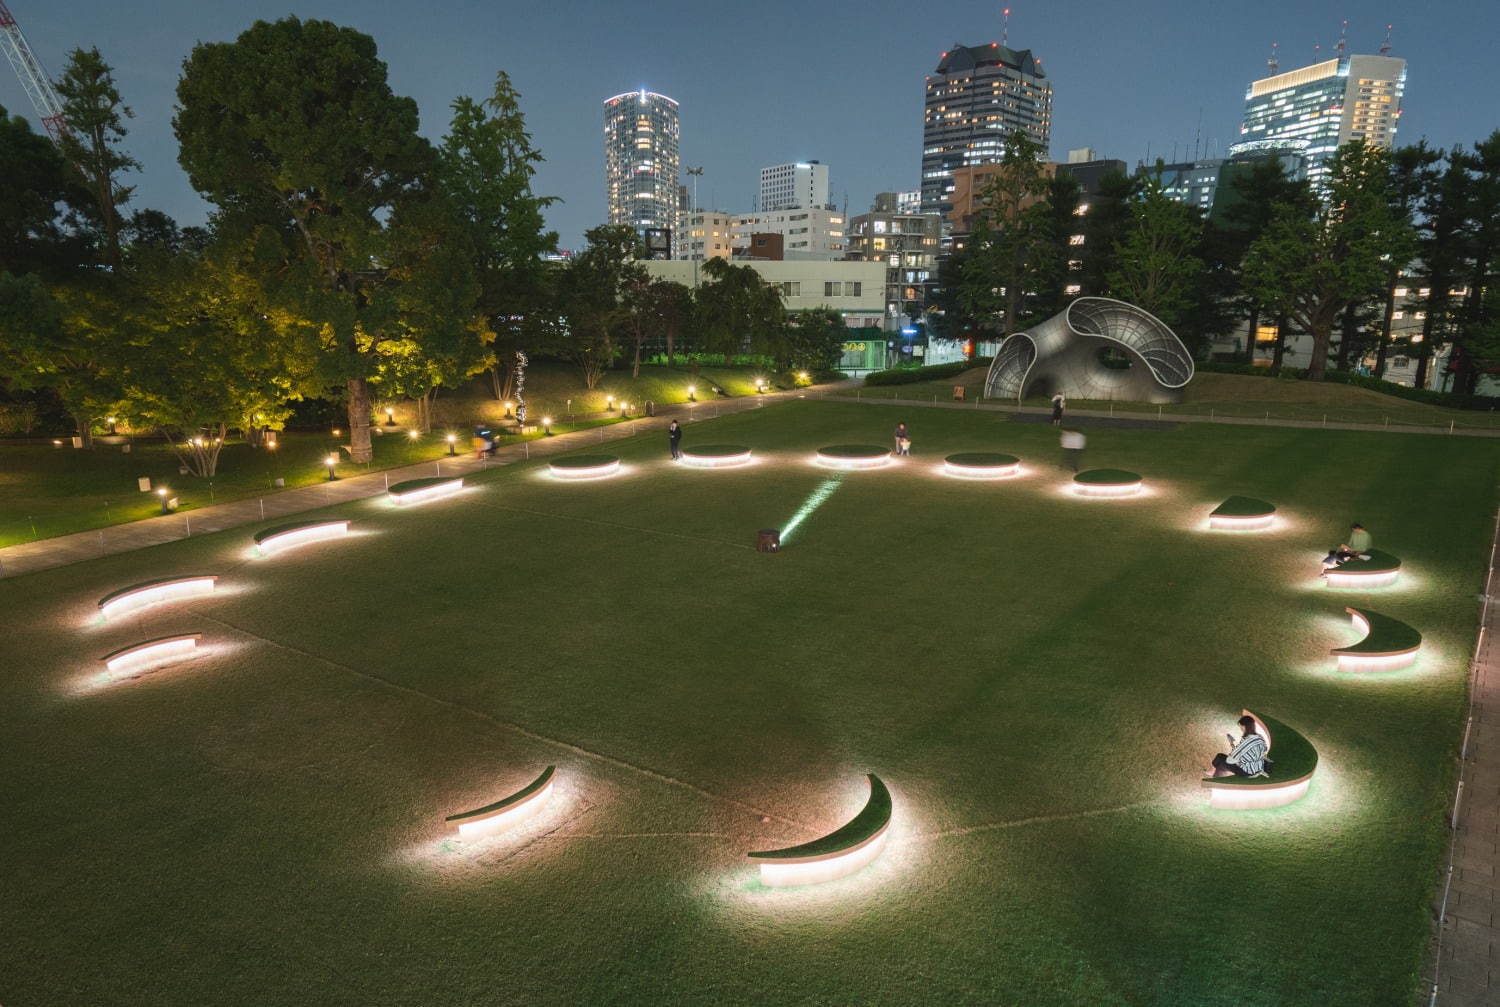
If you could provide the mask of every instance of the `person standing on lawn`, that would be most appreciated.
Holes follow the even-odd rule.
[[[681,455],[680,444],[682,436],[682,429],[674,418],[669,425],[668,430],[670,451],[672,460],[680,460]]]
[[[1059,391],[1054,394],[1051,399],[1052,411],[1052,425],[1056,426],[1060,426],[1063,419],[1066,402],[1065,396]]]
[[[1060,441],[1065,463],[1069,465],[1075,474],[1079,472],[1083,451],[1086,444],[1086,437],[1079,430],[1065,429],[1061,432]]]
[[[897,427],[894,434],[897,455],[909,455],[911,441],[909,429],[905,423],[901,421]]]

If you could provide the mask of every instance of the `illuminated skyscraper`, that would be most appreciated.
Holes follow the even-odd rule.
[[[644,89],[614,96],[604,101],[604,140],[608,223],[632,225],[644,235],[649,231],[670,230],[675,245],[681,225],[678,101]]]
[[[1050,141],[1052,89],[1041,66],[1030,50],[1016,51],[997,43],[975,47],[957,46],[943,54],[934,74],[926,78],[921,183],[921,212],[948,215],[955,169],[1000,162],[1008,136],[1018,130],[1041,145],[1043,161]]]
[[[1230,147],[1230,154],[1283,150],[1300,154],[1305,161],[1307,177],[1317,186],[1328,173],[1327,163],[1339,146],[1357,138],[1387,150],[1394,145],[1406,77],[1405,59],[1382,55],[1339,55],[1332,59],[1258,80],[1249,85],[1240,142]]]

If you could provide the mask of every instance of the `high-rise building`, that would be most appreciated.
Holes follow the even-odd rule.
[[[1304,157],[1307,176],[1317,187],[1328,173],[1327,163],[1339,146],[1357,138],[1387,150],[1394,145],[1406,77],[1405,59],[1383,55],[1343,55],[1255,81],[1248,87],[1240,142],[1228,148],[1231,154],[1281,149]]]
[[[921,184],[921,210],[925,213],[948,215],[952,212],[953,175],[956,170],[999,162],[1009,138],[1017,130],[1041,145],[1044,160],[1050,140],[1052,88],[1039,62],[1029,50],[1016,51],[996,43],[973,47],[957,45],[943,55],[933,75],[926,77]]]
[[[669,97],[642,89],[613,96],[604,102],[604,140],[608,223],[631,225],[644,235],[648,231],[669,230],[675,247],[681,220],[679,139],[680,135],[678,103]]]
[[[830,209],[828,166],[815,160],[761,168],[758,207],[760,211],[786,210],[813,207]]]

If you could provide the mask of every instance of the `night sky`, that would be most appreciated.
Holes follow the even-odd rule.
[[[702,206],[748,211],[761,166],[811,158],[830,164],[835,201],[861,212],[876,192],[918,187],[923,78],[953,43],[976,45],[1000,40],[1000,4],[892,2],[665,0],[627,4],[434,1],[405,4],[326,0],[295,4],[299,17],[329,19],[374,35],[396,91],[416,98],[428,137],[442,136],[454,95],[485,96],[501,67],[516,81],[535,141],[547,159],[537,175],[537,192],[562,197],[548,217],[568,248],[604,216],[601,100],[613,94],[646,86],[681,102],[683,165],[704,165],[699,199]],[[1376,53],[1388,22],[1395,22],[1393,54],[1408,59],[1408,82],[1398,142],[1469,143],[1500,126],[1500,76],[1492,53],[1500,33],[1500,4],[1478,0],[1415,4],[1275,0],[1247,3],[1088,0],[1027,5],[1020,0],[1011,15],[1009,43],[1039,55],[1054,87],[1053,158],[1083,145],[1128,162],[1176,154],[1218,155],[1236,137],[1246,84],[1264,73],[1271,42],[1279,42],[1283,71],[1312,61],[1316,43],[1327,57],[1347,16],[1351,52]],[[283,2],[6,0],[47,70],[56,75],[72,47],[97,45],[115,68],[121,91],[136,113],[127,147],[144,165],[132,207],[158,207],[185,223],[201,223],[207,211],[178,167],[170,122],[180,64],[197,41],[231,40],[256,18],[276,19],[294,6]],[[31,118],[32,110],[9,66],[0,66],[0,105]]]

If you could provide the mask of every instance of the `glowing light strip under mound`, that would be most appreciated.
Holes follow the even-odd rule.
[[[1006,478],[1018,474],[1020,463],[1016,462],[1005,465],[985,466],[968,466],[945,461],[943,470],[944,474],[958,478],[979,479]]]
[[[867,457],[841,457],[824,455],[818,452],[815,456],[815,462],[824,467],[843,469],[872,469],[886,466],[892,461],[889,454]]]
[[[1400,572],[1399,568],[1394,570],[1366,573],[1341,572],[1336,569],[1327,570],[1324,576],[1329,585],[1335,587],[1373,588],[1387,586],[1396,582]]]
[[[112,654],[102,659],[111,673],[129,671],[182,659],[195,654],[200,634],[191,634],[150,641]]]
[[[1275,515],[1271,514],[1250,516],[1236,516],[1210,515],[1209,524],[1211,528],[1225,530],[1256,530],[1269,527],[1274,523]]]
[[[544,785],[528,796],[489,815],[456,823],[461,838],[473,838],[491,834],[508,829],[534,816],[550,798],[556,777],[551,777]]]
[[[1311,781],[1311,775],[1297,780],[1261,786],[1208,786],[1211,807],[1227,809],[1248,810],[1278,807],[1293,803],[1306,795]]]
[[[566,468],[549,464],[550,471],[555,477],[569,479],[585,479],[604,478],[618,474],[620,467],[620,460],[613,459],[598,466]]]
[[[291,529],[268,536],[260,540],[257,545],[262,555],[311,542],[343,537],[348,533],[349,520],[336,520]]]
[[[146,585],[102,600],[99,605],[102,614],[106,619],[119,616],[154,604],[176,601],[192,597],[212,594],[217,580],[217,575],[211,575],[178,579],[160,583]]]
[[[748,449],[742,453],[733,455],[717,456],[695,455],[687,451],[683,451],[682,460],[687,464],[699,467],[731,467],[746,464],[751,461],[752,451]]]
[[[1082,496],[1101,497],[1121,497],[1132,496],[1140,493],[1143,487],[1143,482],[1139,480],[1133,483],[1113,484],[1096,484],[1074,483],[1073,488],[1075,493]]]
[[[1374,672],[1394,670],[1408,667],[1415,663],[1420,645],[1405,651],[1380,654],[1337,654],[1339,672]],[[1363,635],[1368,636],[1370,629],[1369,622],[1358,612],[1350,611],[1352,623]]]
[[[450,480],[399,493],[392,491],[389,495],[396,504],[401,505],[424,502],[437,498],[455,493],[463,489],[464,485],[463,477],[457,477]]]
[[[795,860],[759,861],[761,882],[770,887],[784,887],[814,884],[837,879],[855,873],[873,861],[883,849],[888,835],[889,823],[885,823],[877,832],[853,848],[822,856]]]

